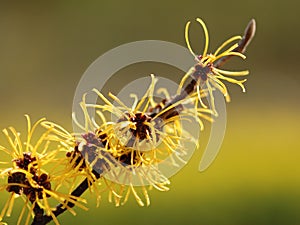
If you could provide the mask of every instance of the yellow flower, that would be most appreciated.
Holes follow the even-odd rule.
[[[90,131],[84,132],[80,134],[73,134],[69,132],[61,126],[52,122],[48,121],[44,121],[40,124],[47,129],[51,128],[51,134],[55,135],[49,135],[48,139],[52,141],[58,141],[64,147],[62,150],[64,153],[64,160],[60,162],[64,165],[64,171],[65,177],[64,182],[70,184],[69,190],[74,190],[85,178],[90,192],[94,193],[97,198],[97,206],[99,205],[101,198],[101,190],[98,189],[98,185],[94,185],[94,183],[100,183],[99,178],[101,174],[100,169],[104,169],[110,161],[108,159],[111,157],[106,153],[105,155],[105,150],[107,146],[103,136],[100,136],[96,133]],[[98,166],[99,170],[95,171],[93,167]],[[75,117],[74,116],[74,120],[78,123]]]
[[[243,92],[245,92],[245,88],[243,83],[247,80],[245,79],[241,80],[237,80],[232,77],[249,75],[249,73],[247,70],[243,71],[231,71],[223,70],[214,66],[216,62],[224,57],[233,56],[238,56],[245,60],[246,56],[239,52],[234,51],[238,46],[237,42],[225,50],[224,49],[227,45],[234,41],[242,39],[242,36],[235,36],[229,39],[222,44],[214,53],[208,54],[209,38],[208,32],[207,28],[205,24],[201,19],[197,18],[196,21],[200,23],[204,31],[205,37],[205,46],[202,55],[196,55],[193,51],[190,44],[188,31],[189,31],[190,22],[186,23],[185,33],[185,37],[187,46],[190,51],[194,56],[197,62],[195,66],[192,67],[182,79],[178,91],[180,93],[186,80],[190,77],[198,82],[197,83],[196,90],[198,94],[198,99],[200,102],[202,107],[207,108],[207,107],[203,102],[200,96],[200,90],[206,86],[209,92],[209,95],[211,99],[211,108],[217,116],[217,113],[215,108],[213,92],[215,88],[221,91],[225,97],[226,101],[230,102],[230,97],[227,88],[223,82],[223,81],[227,81],[238,85],[241,87]]]
[[[0,173],[0,178],[6,180],[6,183],[0,186],[0,191],[5,190],[10,193],[9,197],[2,210],[0,217],[0,222],[5,215],[10,216],[12,211],[15,199],[21,197],[25,203],[21,211],[17,224],[20,224],[26,210],[29,209],[28,214],[25,220],[25,224],[29,223],[31,217],[37,208],[43,211],[48,215],[52,217],[55,223],[60,224],[52,211],[53,206],[51,206],[50,199],[54,199],[59,203],[63,204],[71,213],[76,214],[73,210],[65,204],[66,201],[71,202],[80,207],[86,209],[80,202],[85,203],[85,200],[68,194],[65,194],[58,190],[62,186],[58,184],[66,177],[60,166],[61,159],[58,157],[62,147],[57,142],[51,142],[48,138],[52,130],[52,126],[41,134],[39,138],[35,139],[34,134],[36,130],[45,119],[44,118],[31,125],[30,118],[26,114],[27,124],[27,137],[23,143],[20,134],[12,127],[2,130],[8,141],[9,147],[0,146],[1,159],[9,157],[12,159],[5,162],[1,162]],[[2,165],[6,166],[3,169]]]
[[[130,175],[131,171],[124,166],[130,159],[130,150],[120,144],[119,140],[111,138],[116,136],[111,133],[101,131],[101,129],[106,129],[109,123],[101,112],[97,112],[98,116],[102,118],[102,125],[100,126],[94,122],[88,113],[85,101],[85,94],[81,103],[81,105],[85,120],[83,124],[80,124],[73,113],[73,120],[78,127],[82,129],[82,133],[74,134],[70,133],[60,126],[51,122],[45,121],[41,124],[46,128],[53,127],[52,131],[55,135],[53,140],[61,142],[66,148],[66,155],[68,160],[66,168],[67,178],[74,178],[72,182],[74,188],[75,184],[80,185],[80,180],[78,183],[74,180],[81,176],[87,180],[88,187],[93,194],[97,197],[97,206],[99,205],[102,192],[107,191],[109,192],[109,202],[115,201],[116,206],[123,204],[128,200],[129,193],[132,192],[140,205],[144,204],[138,195],[136,190],[131,183],[128,187],[123,183],[116,183],[117,180],[123,179],[124,175]],[[145,187],[142,187],[142,191],[148,204],[149,202],[149,198]],[[112,128],[110,131],[114,131]],[[108,135],[110,136],[108,141]]]
[[[110,192],[110,201],[114,199],[116,205],[124,204],[127,200],[130,193],[132,193],[139,204],[144,206],[144,202],[139,196],[136,190],[140,188],[147,205],[151,203],[145,186],[150,186],[162,191],[168,190],[169,179],[159,170],[159,164],[164,161],[168,162],[170,167],[174,167],[178,166],[178,162],[183,162],[182,156],[186,155],[187,148],[184,143],[188,142],[197,143],[198,141],[182,128],[181,120],[185,119],[180,116],[181,111],[174,111],[166,117],[161,117],[162,114],[167,112],[169,107],[162,103],[155,102],[153,96],[157,80],[152,74],[150,86],[140,100],[137,95],[131,94],[134,99],[132,106],[127,106],[117,97],[109,92],[109,96],[116,104],[113,103],[96,89],[93,90],[104,103],[102,104],[90,104],[85,102],[85,94],[81,105],[84,115],[85,121],[83,125],[78,122],[74,115],[73,118],[78,127],[82,129],[85,134],[89,134],[92,137],[101,137],[105,144],[99,148],[97,144],[93,144],[94,150],[88,149],[98,153],[98,161],[105,153],[107,158],[109,153],[110,159],[100,163],[94,160],[92,164],[93,170],[100,171],[99,174],[103,174],[103,179]],[[95,108],[97,117],[100,121],[96,124],[96,119],[91,117],[88,112],[88,108]],[[79,143],[80,151],[91,142],[92,138],[89,141],[80,139]],[[108,121],[105,116],[107,113],[114,116],[116,121]],[[184,104],[186,100],[178,101],[176,105]],[[106,169],[101,168],[105,165]]]

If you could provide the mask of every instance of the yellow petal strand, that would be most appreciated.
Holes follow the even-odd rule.
[[[223,53],[219,55],[215,58],[215,60],[221,58],[225,56],[237,56],[243,59],[246,59],[246,56],[241,53],[237,52],[226,52],[224,53]]]
[[[31,123],[29,115],[26,114],[25,116],[27,121],[27,132],[28,136],[27,134],[27,139],[26,143],[30,143],[30,135],[31,127]],[[26,149],[25,152],[28,152],[28,149],[29,145],[26,145]]]
[[[228,55],[237,56],[243,59],[246,59],[246,56],[243,54],[239,52],[231,52],[229,53],[228,54]]]
[[[105,97],[104,96],[104,95],[100,93],[97,89],[94,88],[93,90],[106,104],[110,106],[113,106],[111,102]]]
[[[41,122],[46,120],[45,118],[41,118],[41,119],[37,121],[37,122],[33,124],[32,128],[29,130],[28,128],[29,133],[28,131],[27,138],[26,147],[26,151],[28,151],[28,147],[30,147],[31,138],[34,132],[37,127],[37,126],[41,124]],[[29,119],[28,120],[28,125],[30,122],[29,116],[25,118]],[[29,126],[31,126],[30,124]]]
[[[233,42],[233,41],[242,39],[242,37],[240,36],[236,36],[232,37],[226,41],[217,49],[213,55],[215,55],[215,56],[227,45],[231,42]]]
[[[155,84],[157,80],[154,76],[155,75],[151,74],[151,83],[149,87],[142,98],[141,99],[137,105],[134,111],[132,112],[135,113],[136,113],[136,111],[140,110],[140,109],[144,103],[145,101],[148,97],[150,95],[151,89],[154,89]]]
[[[15,193],[12,193],[12,197],[10,202],[9,205],[6,215],[8,217],[10,217],[14,204],[15,197]]]
[[[2,151],[11,156],[12,156],[12,153],[7,149],[2,146],[0,146],[0,151]],[[0,164],[6,164],[9,162],[0,162]]]
[[[17,143],[16,147],[16,149],[18,145],[19,148],[19,152],[21,156],[23,153],[23,146],[21,141],[20,136],[13,127],[9,127],[10,130],[15,137],[16,143]]]
[[[213,118],[202,113],[197,113],[198,117],[202,118],[210,122],[213,122],[215,120]]]
[[[196,21],[200,23],[204,31],[205,37],[205,45],[204,50],[202,56],[205,57],[207,53],[209,44],[209,37],[207,28],[204,22],[199,18],[197,18]]]
[[[132,184],[130,184],[130,187],[133,194],[137,202],[140,206],[144,206],[144,204],[140,197],[139,197]]]
[[[142,186],[143,191],[146,201],[147,206],[151,205],[150,204],[150,198],[148,193],[145,187],[146,186]]]
[[[153,108],[155,105],[156,105],[153,99],[154,92],[156,83],[157,83],[158,79],[156,78],[155,78],[154,74],[151,74],[151,80],[152,78],[151,87],[149,87],[150,91],[148,96],[149,100],[150,103]]]
[[[46,139],[47,135],[48,136],[52,129],[49,129],[45,132],[44,132],[38,140],[36,144],[34,146],[32,150],[32,154],[35,155],[36,155],[37,150],[40,146]]]
[[[10,155],[14,156],[18,156],[17,157],[21,155],[13,140],[11,138],[7,130],[8,129],[3,129],[2,131],[6,137],[9,143],[13,150],[12,154],[11,152]]]
[[[197,57],[195,53],[193,51],[190,44],[189,37],[189,27],[191,22],[189,20],[186,24],[185,29],[185,38],[186,44],[190,52],[195,58]]]
[[[138,96],[135,94],[131,93],[130,96],[130,97],[134,99],[134,102],[131,108],[131,112],[132,110],[133,112],[136,107],[138,103]]]
[[[179,101],[171,105],[166,108],[165,108],[156,115],[154,115],[156,116],[152,118],[153,120],[158,117],[172,108],[177,106],[183,103],[181,102],[183,101]]]
[[[230,96],[229,96],[227,88],[225,84],[218,79],[212,79],[210,82],[219,90],[221,91],[226,99],[227,102],[230,102]]]
[[[248,70],[242,71],[229,71],[218,69],[219,68],[215,68],[212,70],[216,71],[221,74],[231,76],[245,76],[249,74],[249,71]]]
[[[190,68],[188,72],[184,75],[180,82],[179,86],[177,90],[177,94],[180,94],[181,91],[185,82],[188,78],[194,71],[195,70],[193,66],[192,68]]]
[[[197,111],[200,112],[205,113],[212,114],[212,110],[210,109],[198,108]]]
[[[211,100],[211,108],[215,116],[218,116],[218,112],[216,110],[215,106],[215,102],[213,92],[213,90],[209,82],[207,82],[207,85],[209,93]]]
[[[50,214],[53,220],[53,221],[56,225],[60,225],[60,224],[57,218],[52,211],[50,205],[49,205],[47,197],[46,198],[46,194],[44,191],[43,196],[44,203],[46,207],[46,211],[49,211]]]
[[[150,204],[150,199],[147,191],[145,187],[143,179],[141,175],[142,174],[138,174],[138,177],[141,183],[142,191],[144,196],[146,200],[146,205],[149,206]]]
[[[76,117],[75,112],[72,112],[72,119],[75,124],[82,130],[84,131],[85,129],[86,128],[82,126],[78,121]]]
[[[12,199],[14,195],[13,192],[9,197],[4,206],[1,212],[0,217],[0,222],[2,220],[5,214],[5,211],[6,213],[8,206],[9,208],[10,202]]]
[[[222,79],[227,81],[231,83],[239,85],[242,89],[243,92],[246,92],[245,88],[243,84],[243,83],[247,81],[247,79],[239,80],[238,80],[231,78],[223,76],[219,76],[221,75],[217,76],[219,79]]]
[[[109,93],[109,97],[110,97],[115,101],[121,106],[125,108],[124,109],[127,111],[130,111],[130,108],[129,108],[116,96],[110,92]]]
[[[202,100],[200,92],[200,85],[197,85],[197,92],[198,98],[200,103],[203,108],[208,108],[204,103]],[[209,83],[207,82],[206,82],[207,84]]]
[[[29,211],[25,222],[25,225],[28,225],[30,220],[31,214],[32,213],[36,203],[34,202],[30,208],[29,207]]]
[[[156,89],[158,90],[156,91],[158,95],[160,94],[164,94],[164,95],[166,99],[170,99],[170,96],[168,90],[165,88],[158,88],[160,89]]]
[[[94,128],[91,119],[87,110],[86,103],[86,93],[85,93],[82,98],[82,102],[80,104],[81,107],[84,115],[85,121],[85,127],[87,133],[89,130]]]
[[[130,190],[132,189],[128,188],[126,194],[122,203],[123,206],[127,201],[128,201],[129,197],[131,191]]]
[[[72,139],[73,137],[68,131],[61,126],[55,123],[48,121],[44,121],[46,122],[42,122],[41,125],[44,126],[49,129],[51,127],[56,128],[53,131],[60,136],[65,138],[66,139]]]
[[[220,55],[229,53],[230,52],[231,52],[239,46],[238,43],[236,43],[234,44],[222,53]]]
[[[229,55],[235,55],[234,51],[233,53],[232,51],[239,46],[237,45],[239,44],[234,44],[234,45],[230,47],[230,48],[218,55],[214,57],[213,61],[217,61],[216,60]],[[238,55],[240,54],[242,53],[238,53]]]
[[[23,206],[20,214],[17,222],[17,225],[20,225],[25,212],[28,202],[29,201],[27,197],[25,203],[24,201],[24,206]]]
[[[96,113],[100,118],[102,122],[102,124],[105,124],[105,127],[107,122],[105,117],[101,111],[97,110]]]

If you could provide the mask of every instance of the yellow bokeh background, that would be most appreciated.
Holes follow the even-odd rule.
[[[250,69],[250,74],[246,86],[247,92],[243,93],[235,85],[229,85],[233,101],[227,105],[227,126],[225,138],[218,157],[206,171],[199,173],[198,166],[205,146],[201,145],[187,166],[171,178],[171,191],[164,193],[154,190],[150,192],[151,198],[151,207],[140,208],[131,197],[127,205],[117,208],[108,203],[105,195],[99,208],[94,207],[94,201],[87,192],[90,210],[86,212],[79,209],[76,217],[66,213],[58,218],[62,224],[101,224],[105,225],[130,224],[175,224],[208,225],[251,225],[256,224],[269,225],[300,225],[300,144],[299,139],[300,117],[300,79],[298,67],[299,63],[300,37],[298,12],[300,5],[297,1],[269,1],[263,2],[256,0],[245,2],[235,0],[221,1],[154,1],[83,1],[29,2],[10,3],[2,1],[0,5],[0,100],[1,104],[0,117],[0,125],[2,129],[12,125],[22,132],[26,131],[24,113],[28,114],[35,120],[43,117],[56,122],[71,130],[71,119],[72,101],[76,86],[85,70],[98,56],[119,45],[138,40],[162,40],[172,42],[185,46],[184,37],[184,26],[187,21],[200,17],[206,22],[211,36],[210,50],[213,50],[226,39],[237,34],[242,34],[245,26],[252,17],[257,20],[257,34],[248,49],[246,61],[234,60],[228,64],[227,68]],[[148,64],[138,66],[137,73],[147,77],[151,72],[169,74],[172,69]],[[203,35],[200,27],[193,24],[191,39],[196,52],[201,52],[203,45]],[[10,224],[14,224],[19,214],[16,206],[12,218],[4,219]],[[104,91],[115,91],[118,85],[112,82]],[[3,191],[0,195],[0,205],[3,205],[6,195]],[[179,80],[182,73],[174,71],[175,80]],[[6,141],[1,134],[0,142]],[[117,81],[122,81],[122,75]]]

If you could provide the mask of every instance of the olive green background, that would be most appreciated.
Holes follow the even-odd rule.
[[[105,195],[99,208],[95,208],[89,194],[85,195],[90,201],[88,213],[77,208],[78,215],[74,217],[67,213],[59,217],[61,224],[100,224],[104,225],[173,224],[208,225],[276,225],[300,225],[300,168],[299,115],[300,79],[298,67],[300,46],[299,15],[300,2],[290,0],[282,1],[238,1],[234,0],[222,1],[151,1],[28,1],[0,1],[0,129],[12,125],[22,132],[25,132],[25,119],[23,115],[28,112],[34,121],[44,116],[71,130],[71,112],[73,96],[77,83],[88,66],[99,56],[111,49],[125,43],[140,40],[162,40],[172,42],[185,46],[184,35],[184,27],[186,22],[200,16],[207,24],[211,39],[210,47],[212,51],[226,39],[233,35],[242,34],[246,25],[251,18],[255,18],[257,22],[257,34],[248,49],[246,61],[234,60],[225,67],[242,69],[249,68],[251,73],[246,84],[247,92],[243,93],[235,85],[229,85],[233,101],[227,106],[227,130],[220,154],[208,170],[202,173],[198,172],[198,165],[205,146],[201,145],[188,165],[172,178],[171,191],[164,193],[154,190],[150,192],[152,202],[150,207],[138,207],[133,198],[124,206],[117,208],[108,203]],[[130,75],[147,76],[152,72],[161,76],[172,76],[177,82],[184,73],[163,65],[147,63],[132,68],[119,73],[117,85],[113,78],[103,91],[117,91],[118,87]],[[195,51],[200,52],[203,47],[203,35],[200,26],[192,23],[191,38]],[[12,218],[4,220],[14,225],[20,211],[15,208]],[[8,195],[2,192],[0,196],[1,204]],[[5,141],[2,134],[0,141]]]

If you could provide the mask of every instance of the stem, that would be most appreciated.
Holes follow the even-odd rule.
[[[254,36],[255,32],[256,24],[253,18],[248,24],[245,30],[243,38],[240,41],[237,48],[232,51],[243,53],[245,52],[246,48],[249,44]],[[185,98],[191,94],[195,91],[195,87],[197,83],[195,79],[191,79],[190,83],[186,85],[179,95],[174,96],[161,110],[165,109],[170,106]],[[33,221],[31,225],[44,225],[52,221],[53,219],[51,216],[43,215],[44,211],[36,204],[34,211],[35,216]],[[71,194],[72,196],[79,197],[87,190],[91,184],[93,183],[86,178],[86,179],[80,183],[77,187]],[[171,108],[163,114],[159,116],[161,119],[168,118],[173,117],[171,116],[177,115],[183,110],[183,106],[184,105],[180,104]],[[63,213],[67,210],[62,204],[59,204],[53,212],[56,217]],[[220,67],[228,60],[233,56],[226,56],[215,62],[214,67]],[[102,172],[99,173],[94,170],[92,172],[95,176],[98,180],[101,176]],[[67,206],[71,208],[76,204],[68,202]],[[153,113],[149,116],[154,117],[157,113]]]
[[[86,179],[82,181],[82,183],[78,186],[77,187],[71,194],[72,196],[79,197],[85,192],[92,183],[86,178]],[[56,217],[65,212],[67,209],[65,206],[64,208],[62,204],[59,204],[53,212]],[[43,225],[49,223],[51,220],[52,222],[52,217],[50,216],[45,215],[43,218],[44,219],[43,223],[38,225]],[[96,179],[98,179],[102,176],[99,173],[94,170],[91,172],[95,175]],[[67,205],[67,206],[71,208],[76,204],[68,202]]]
[[[33,210],[33,211],[35,215],[34,219],[32,223],[32,225],[36,225],[43,224],[42,222],[44,221],[44,217],[43,216],[44,212],[43,208],[42,210],[37,203],[32,203],[35,204]]]
[[[52,221],[53,219],[52,217],[47,215],[43,215],[43,209],[41,215],[39,210],[35,211],[34,209],[35,216],[33,221],[31,225],[44,225]],[[92,186],[92,182],[87,179],[83,180],[71,194],[72,196],[79,197],[88,189],[91,184]],[[64,204],[59,204],[53,212],[53,213],[56,217],[63,213],[68,209],[62,205]],[[101,176],[101,174],[100,174],[94,170],[91,172],[95,175],[96,179],[99,179]],[[71,208],[76,204],[69,202],[68,201],[67,206]],[[40,210],[40,208],[36,203],[36,205]]]

